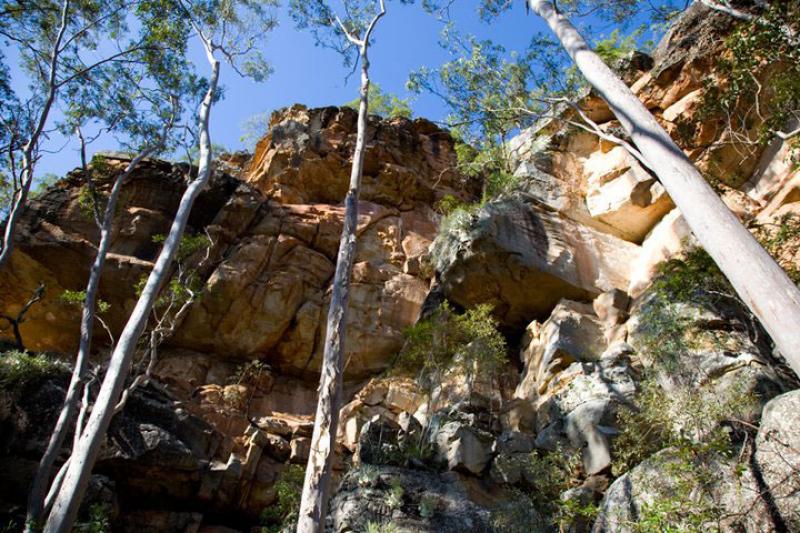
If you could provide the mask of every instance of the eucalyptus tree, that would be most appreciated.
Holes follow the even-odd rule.
[[[162,30],[167,31],[173,24],[186,25],[185,37],[195,37],[205,53],[211,70],[196,117],[199,148],[199,164],[195,178],[190,181],[182,196],[168,234],[151,272],[143,286],[138,300],[114,348],[92,411],[73,447],[68,466],[53,499],[52,507],[43,531],[65,533],[71,530],[84,495],[101,445],[119,403],[130,369],[136,345],[146,326],[150,312],[171,269],[194,202],[209,180],[212,170],[212,153],[210,131],[210,111],[219,97],[220,55],[238,72],[260,81],[270,72],[258,48],[260,42],[275,25],[271,10],[275,5],[274,0],[213,0],[191,1],[152,0],[146,3],[165,23]]]
[[[167,27],[161,10],[152,10],[153,5],[143,2],[136,9],[141,41],[150,43],[153,48],[140,51],[123,64],[108,65],[99,70],[86,83],[67,88],[65,98],[69,106],[62,128],[67,135],[73,129],[79,139],[82,167],[90,199],[91,216],[101,233],[83,296],[79,348],[63,404],[34,478],[29,496],[26,528],[33,531],[46,510],[45,495],[53,466],[60,452],[66,435],[74,423],[87,374],[92,341],[99,285],[111,239],[112,225],[123,184],[144,158],[171,149],[176,126],[186,105],[194,99],[201,88],[185,57],[188,26],[172,20]],[[86,160],[86,137],[82,131],[88,122],[98,131],[93,137],[113,135],[133,156],[115,178],[101,215],[101,196],[97,192],[93,176],[98,167],[105,170],[100,160],[91,165]],[[63,478],[60,474],[51,489],[56,488]],[[76,435],[80,434],[80,424],[73,429]]]
[[[32,185],[36,177],[35,166],[44,149],[43,144],[54,129],[53,112],[63,101],[64,93],[76,87],[92,87],[91,81],[105,68],[135,61],[135,55],[158,46],[158,42],[129,39],[128,16],[138,3],[128,0],[88,1],[62,0],[45,0],[34,2],[13,0],[4,3],[0,9],[0,34],[18,58],[18,83],[0,82],[0,97],[3,109],[0,116],[4,133],[1,140],[6,156],[6,181],[10,187],[10,204],[6,209],[4,233],[0,253],[0,269],[8,263],[14,244],[14,236],[20,216],[27,204]]]
[[[784,143],[800,136],[800,2],[796,0],[781,2],[755,2],[748,11],[735,8],[727,1],[703,0],[702,4],[733,17],[737,22],[733,31],[726,39],[727,53],[716,58],[715,68],[717,75],[707,81],[707,88],[703,96],[703,110],[706,120],[712,120],[716,117],[734,146],[752,155],[767,142]]]
[[[346,65],[355,67],[359,62],[361,68],[356,145],[354,151],[348,191],[344,201],[345,212],[328,314],[317,409],[296,531],[305,533],[322,531],[327,511],[339,414],[341,404],[347,312],[351,274],[356,252],[356,237],[359,191],[364,161],[370,89],[369,58],[368,54],[373,31],[386,12],[385,0],[341,0],[341,18],[325,0],[291,0],[291,13],[298,27],[310,29],[318,44],[335,50],[342,54]]]
[[[542,36],[534,37],[524,51],[510,51],[490,40],[482,40],[470,35],[461,35],[451,22],[443,29],[440,42],[452,58],[435,69],[423,67],[410,74],[407,86],[414,93],[428,92],[440,98],[451,112],[445,122],[457,139],[456,152],[461,173],[483,177],[484,186],[483,199],[487,201],[514,186],[512,162],[507,143],[511,135],[548,117],[592,133],[603,139],[621,146],[646,165],[638,151],[629,142],[601,129],[575,102],[585,85],[575,70],[570,67],[570,59],[553,40]],[[635,48],[635,34],[622,38],[616,29],[610,36],[597,42],[599,53],[605,58],[616,61],[629,55]]]
[[[741,298],[770,334],[776,346],[796,373],[800,375],[800,297],[800,291],[781,268],[726,206],[683,152],[637,97],[595,52],[562,11],[551,0],[526,0],[526,6],[545,21],[584,78],[607,103],[630,137],[635,148],[642,154],[681,212],[700,243],[708,252],[731,283]],[[633,1],[620,2],[573,0],[559,5],[577,12],[583,9],[605,10],[620,19],[629,15],[636,5]],[[483,3],[486,10],[497,12],[509,6],[509,1],[489,0]]]

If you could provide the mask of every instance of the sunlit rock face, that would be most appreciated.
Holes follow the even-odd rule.
[[[494,305],[495,312],[503,323],[521,329],[533,318],[545,318],[562,298],[589,300],[600,293],[614,289],[628,289],[630,266],[639,253],[639,247],[619,238],[580,224],[561,214],[547,209],[535,202],[511,197],[489,204],[463,225],[439,236],[433,250],[437,269],[443,289],[448,298],[465,307],[487,302]]]
[[[355,140],[355,112],[347,108],[308,109],[298,105],[274,114],[270,131],[251,160],[238,156],[226,158],[194,208],[188,233],[209,235],[211,244],[206,257],[194,257],[203,288],[169,345],[242,361],[257,358],[291,374],[310,377],[317,374],[320,364],[329,294],[344,212],[341,202],[347,189],[351,156]],[[477,192],[476,185],[456,174],[453,141],[447,133],[422,119],[370,120],[362,197],[359,207],[358,246],[348,318],[347,372],[352,379],[382,371],[402,344],[402,330],[416,322],[430,282],[430,270],[425,268],[429,246],[436,234],[438,218],[432,207],[446,194],[470,201]],[[59,301],[64,289],[81,290],[98,236],[83,203],[81,172],[76,172],[33,204],[25,218],[12,266],[0,278],[4,291],[3,312],[13,314],[41,280],[46,286],[45,299],[33,308],[22,330],[30,349],[62,350],[75,348],[79,310]],[[148,272],[159,249],[152,236],[166,233],[187,179],[189,167],[158,161],[145,161],[124,187],[107,269],[101,287],[101,298],[111,304],[107,319],[113,330],[119,331],[136,298],[135,285]],[[98,182],[102,193],[109,191],[113,177],[126,163],[123,155],[109,154],[110,171]]]
[[[401,531],[468,531],[545,530],[546,510],[519,496],[546,492],[546,457],[573,458],[568,490],[559,484],[559,510],[598,504],[599,514],[557,524],[562,531],[626,531],[683,483],[674,473],[681,460],[669,448],[639,457],[626,473],[617,470],[626,431],[651,427],[620,415],[646,405],[645,392],[656,386],[666,413],[674,399],[701,389],[711,400],[733,394],[755,399],[747,412],[729,413],[734,452],[712,465],[707,493],[727,509],[722,531],[795,530],[797,453],[783,445],[796,440],[796,386],[743,306],[728,309],[668,299],[661,313],[680,321],[685,347],[670,349],[675,365],[660,370],[663,343],[653,319],[654,281],[662,264],[696,243],[690,228],[646,163],[626,147],[569,123],[577,118],[566,104],[553,117],[519,134],[508,146],[518,183],[508,192],[463,216],[442,220],[436,203],[449,194],[468,203],[479,198],[481,184],[458,175],[453,138],[429,121],[370,117],[347,330],[344,387],[334,464],[336,482],[328,525],[336,531],[360,531],[391,520]],[[207,235],[209,246],[185,260],[197,273],[197,297],[159,353],[152,386],[141,387],[114,422],[93,482],[113,506],[112,522],[121,531],[253,531],[263,526],[262,511],[277,509],[278,487],[309,458],[326,317],[356,134],[356,113],[346,108],[311,109],[298,105],[276,112],[254,154],[222,155],[189,220],[189,235]],[[638,53],[616,69],[704,174],[719,179],[722,198],[748,225],[779,236],[784,215],[800,214],[800,177],[789,143],[738,146],[715,120],[701,120],[705,85],[731,27],[730,20],[693,3],[650,58]],[[45,298],[32,306],[20,329],[29,349],[58,351],[67,360],[77,347],[79,309],[61,300],[63,291],[83,289],[99,235],[86,209],[85,176],[76,170],[33,202],[23,219],[11,265],[0,273],[0,313],[15,316],[41,282]],[[101,317],[118,334],[135,302],[137,284],[149,272],[182,194],[193,170],[189,166],[148,159],[129,178],[117,213],[100,298],[111,306]],[[418,371],[387,370],[402,351],[405,330],[447,300],[455,312],[488,302],[508,342],[508,364],[467,381],[461,372],[447,372],[433,384]],[[24,494],[66,384],[66,373],[31,382],[18,398],[8,386],[0,394],[0,458],[0,520],[8,508],[24,509]],[[578,103],[604,134],[623,136],[620,125],[599,96],[587,91]],[[95,178],[105,196],[128,156],[106,154],[107,169]],[[800,267],[796,234],[781,247],[778,259],[785,268]],[[105,332],[96,327],[94,363],[102,363],[109,352]],[[678,429],[701,408],[669,413],[669,422]],[[1,341],[12,341],[11,331],[0,320]]]

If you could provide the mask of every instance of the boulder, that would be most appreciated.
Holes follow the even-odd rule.
[[[774,507],[773,520],[781,520],[788,531],[800,530],[800,390],[795,390],[772,399],[764,406],[761,422],[756,440],[755,462],[766,489],[766,494]]]
[[[597,361],[605,349],[606,345],[603,324],[594,313],[590,305],[562,299],[548,318],[542,325],[535,321],[527,327],[523,339],[520,357],[524,365],[524,372],[520,387],[527,389],[534,389],[541,393],[545,391],[550,381],[562,370],[576,361],[586,362]]]
[[[439,426],[432,430],[431,441],[435,444],[438,460],[447,465],[447,469],[478,475],[482,473],[491,460],[493,452],[494,438],[491,433],[460,421],[445,421]]]
[[[663,527],[684,530],[695,524],[705,525],[726,533],[742,532],[759,533],[770,531],[793,531],[777,525],[765,498],[760,497],[758,478],[748,466],[723,457],[709,458],[692,464],[674,448],[668,448],[653,455],[616,480],[607,490],[592,530],[595,533],[633,533],[648,524],[656,523]]]
[[[629,359],[634,350],[622,342],[611,346],[594,361],[574,362],[554,371],[541,387],[536,386],[536,381],[528,377],[535,369],[529,368],[517,390],[517,396],[532,402],[537,406],[535,446],[547,450],[581,451],[584,471],[590,475],[604,472],[611,465],[612,451],[612,439],[618,432],[616,425],[616,415],[620,406],[630,403],[637,389]]]
[[[649,286],[657,273],[660,264],[677,256],[682,252],[693,247],[696,241],[688,225],[678,209],[674,209],[663,218],[655,227],[642,244],[641,253],[635,261],[631,268],[631,277],[628,292],[634,298],[640,296]]]
[[[466,308],[482,302],[492,304],[496,314],[505,325],[522,328],[533,318],[545,319],[561,299],[588,300],[601,293],[615,288],[625,290],[629,281],[629,268],[639,251],[638,246],[578,224],[535,203],[516,198],[489,203],[470,219],[439,236],[434,245],[433,253],[442,288],[447,298]]]
[[[492,532],[490,508],[497,498],[481,489],[469,480],[454,472],[442,474],[384,466],[378,468],[376,483],[365,486],[358,482],[359,470],[355,469],[343,477],[339,490],[330,502],[331,529],[335,532],[366,531],[369,523],[382,524],[391,523],[395,531],[407,533],[418,532],[460,533],[465,531]],[[398,502],[396,496],[390,497],[393,492],[400,495]]]
[[[605,176],[590,181],[586,200],[590,215],[616,229],[615,234],[629,241],[638,243],[642,241],[647,233],[674,207],[671,200],[661,184],[635,161],[630,161],[628,168],[616,169],[616,172],[623,171],[620,175],[611,179]]]

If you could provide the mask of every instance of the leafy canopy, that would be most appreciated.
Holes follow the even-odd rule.
[[[374,82],[370,84],[368,95],[370,112],[388,118],[411,118],[412,114],[409,99],[400,99],[397,95],[384,92],[379,85]],[[357,110],[361,99],[357,98],[343,105]]]

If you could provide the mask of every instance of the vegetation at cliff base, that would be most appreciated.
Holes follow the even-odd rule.
[[[262,511],[260,518],[262,524],[261,533],[280,533],[293,531],[296,526],[305,469],[300,465],[288,465],[279,475],[274,487],[276,498],[274,503]]]
[[[44,379],[66,373],[69,369],[65,364],[43,353],[31,354],[14,351],[0,353],[0,388],[13,394],[19,394],[27,386],[38,382]]]
[[[467,390],[471,391],[477,377],[490,378],[500,370],[507,360],[505,339],[498,330],[498,320],[492,316],[492,306],[481,304],[460,314],[456,313],[449,304],[443,303],[429,318],[418,323],[406,331],[406,344],[394,364],[398,371],[416,374],[419,383],[429,390],[437,386],[450,375],[465,383]]]

